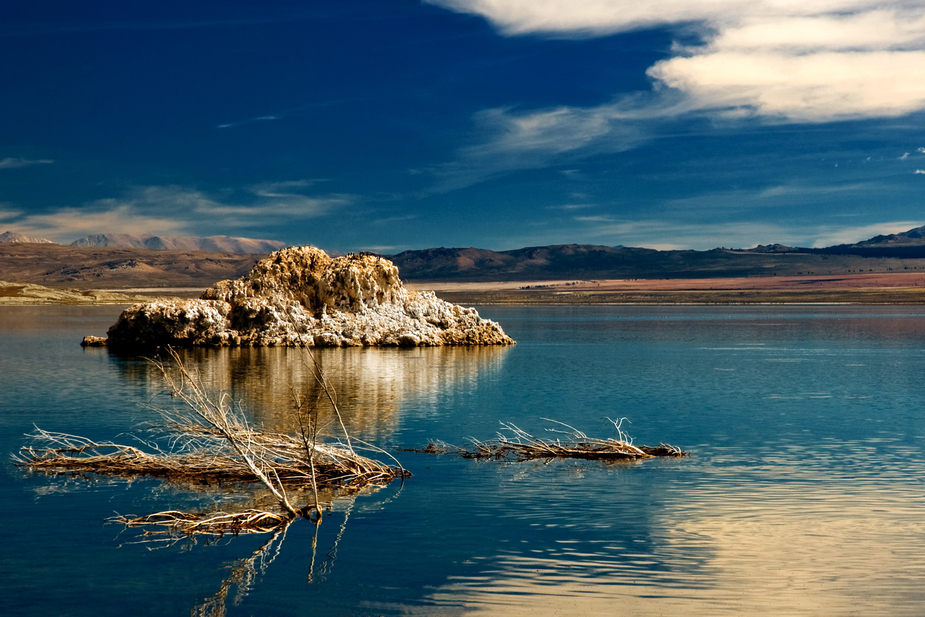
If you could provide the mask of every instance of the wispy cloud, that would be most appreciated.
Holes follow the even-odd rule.
[[[591,208],[596,206],[593,204],[565,204],[561,205],[553,205],[544,207],[547,210],[553,210],[572,211],[586,209]]]
[[[282,120],[289,117],[301,115],[313,111],[350,103],[367,100],[367,97],[345,97],[340,99],[336,99],[316,101],[252,117],[234,121],[227,122],[215,125],[216,129],[227,129],[250,124]]]
[[[925,174],[925,170],[920,169],[916,169],[914,173],[914,174],[918,175],[919,174]]]
[[[243,120],[216,125],[216,128],[221,129],[225,129],[247,124],[259,122],[272,121],[280,120],[283,116],[272,114],[268,115],[264,115],[250,118]]]
[[[918,221],[891,221],[856,226],[848,225],[790,223],[775,223],[752,221],[738,221],[715,223],[682,222],[666,219],[623,219],[589,227],[581,236],[583,242],[613,245],[636,246],[661,249],[691,249],[704,250],[720,247],[748,248],[760,244],[779,243],[792,246],[819,247],[856,242],[881,234],[904,232],[921,225]]]
[[[394,216],[375,219],[371,220],[369,224],[380,226],[392,225],[417,219],[419,215],[413,214],[407,214],[409,215]]]
[[[409,249],[410,245],[369,245],[360,247],[356,250],[361,251],[372,252],[382,254],[394,254]]]
[[[432,170],[439,180],[436,191],[457,189],[512,171],[543,168],[551,165],[566,164],[595,153],[629,151],[650,140],[653,131],[645,122],[666,115],[676,115],[681,110],[669,111],[675,104],[674,97],[670,93],[653,102],[650,95],[625,96],[615,103],[587,108],[565,107],[535,111],[526,111],[503,108],[483,110],[474,116],[475,132],[482,141],[458,150],[456,160]]]
[[[262,183],[235,190],[229,189],[212,192],[175,185],[134,187],[120,196],[92,201],[77,207],[66,207],[39,214],[30,214],[11,207],[0,213],[0,224],[15,231],[62,241],[89,234],[105,232],[116,233],[173,235],[226,233],[242,229],[256,229],[309,219],[329,214],[354,203],[353,195],[339,194],[312,195],[304,193],[316,182],[302,181]]]
[[[857,226],[838,227],[830,226],[818,226],[815,230],[815,238],[809,246],[818,248],[842,244],[850,244],[879,235],[893,234],[904,232],[922,225],[922,221],[893,221]]]
[[[64,207],[44,214],[28,214],[17,211],[0,213],[0,224],[5,229],[28,235],[40,236],[60,242],[68,242],[82,236],[104,232],[134,234],[182,235],[193,232],[193,226],[187,221],[149,215],[128,204],[116,205],[107,208],[102,204],[93,204],[85,208]]]
[[[45,165],[54,163],[54,161],[50,159],[31,159],[7,157],[0,160],[0,169],[9,169],[18,168],[36,165]]]

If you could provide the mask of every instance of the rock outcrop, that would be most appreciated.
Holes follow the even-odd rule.
[[[120,348],[140,348],[166,345],[183,346],[427,346],[453,345],[509,345],[515,342],[494,322],[480,318],[475,309],[461,307],[439,299],[431,292],[417,292],[405,289],[399,278],[398,268],[389,260],[371,254],[361,254],[332,258],[323,251],[310,246],[283,249],[258,262],[250,273],[240,279],[220,282],[205,291],[198,300],[149,302],[135,305],[124,311],[108,332],[108,346]]]

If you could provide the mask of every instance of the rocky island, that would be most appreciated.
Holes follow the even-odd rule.
[[[249,273],[240,279],[221,281],[205,291],[198,300],[155,301],[133,305],[123,312],[106,337],[86,337],[83,345],[105,344],[113,348],[132,349],[171,345],[180,347],[259,346],[429,346],[452,345],[514,345],[498,324],[480,317],[475,309],[458,306],[437,298],[433,292],[417,292],[403,288],[398,269],[390,260],[371,254],[355,254],[333,258],[318,248],[309,246],[284,248],[259,261]]]

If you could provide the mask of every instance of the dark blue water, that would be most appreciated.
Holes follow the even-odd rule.
[[[0,612],[6,615],[230,614],[291,615],[504,614],[519,615],[657,614],[671,611],[688,615],[919,615],[925,600],[925,309],[916,307],[756,307],[752,308],[484,307],[482,314],[500,322],[519,344],[510,349],[324,350],[319,359],[335,383],[351,434],[393,451],[440,440],[465,446],[467,437],[491,438],[504,420],[541,436],[554,418],[598,437],[614,435],[609,419],[628,418],[623,427],[640,445],[668,442],[693,452],[688,459],[615,464],[582,461],[484,462],[404,452],[396,454],[415,475],[403,484],[336,500],[319,528],[299,520],[278,536],[249,536],[159,548],[104,520],[115,513],[142,514],[170,508],[196,509],[247,501],[240,493],[168,486],[151,479],[66,478],[27,473],[7,462],[0,473]],[[111,356],[106,350],[79,348],[82,335],[105,333],[118,308],[0,308],[0,451],[15,452],[34,423],[42,428],[125,442],[170,401],[156,371],[142,359]],[[291,349],[190,351],[184,357],[213,387],[229,392],[255,420],[275,429],[293,429],[289,390],[311,386],[301,356]]]

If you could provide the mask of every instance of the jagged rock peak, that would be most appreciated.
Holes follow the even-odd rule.
[[[203,293],[199,300],[144,303],[130,307],[108,331],[108,344],[113,347],[132,348],[168,345],[181,346],[378,346],[509,345],[514,343],[495,322],[481,318],[474,309],[457,306],[439,299],[431,292],[412,292],[402,286],[397,267],[389,260],[370,254],[355,254],[333,258],[318,248],[308,246],[283,249],[258,262],[248,275],[233,281],[221,281]]]

